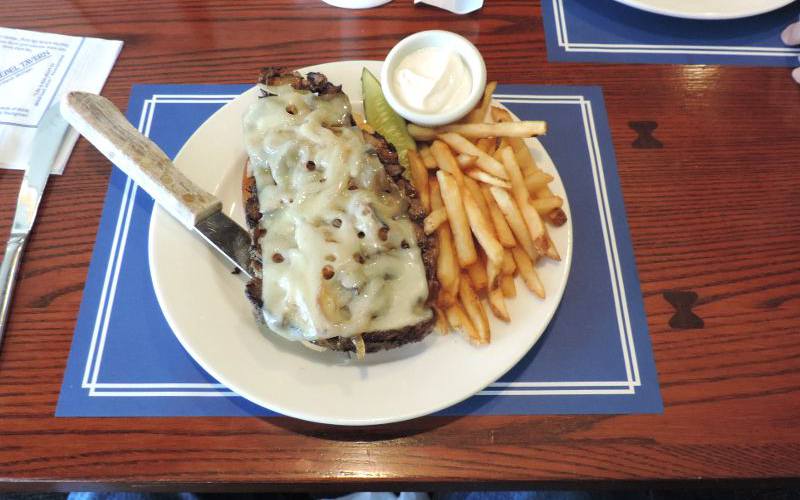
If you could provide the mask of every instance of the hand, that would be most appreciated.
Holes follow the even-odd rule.
[[[783,42],[788,45],[800,45],[800,21],[789,26],[782,32],[781,37]],[[797,68],[792,71],[792,75],[795,80],[800,84],[800,68]]]

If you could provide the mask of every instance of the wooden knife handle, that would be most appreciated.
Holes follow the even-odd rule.
[[[221,201],[195,184],[175,167],[171,160],[156,144],[136,130],[110,101],[102,96],[83,92],[69,92],[62,99],[60,109],[64,118],[105,156],[122,170],[174,217],[191,230],[199,220],[221,209]]]

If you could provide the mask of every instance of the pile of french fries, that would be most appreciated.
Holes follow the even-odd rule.
[[[566,213],[562,210],[563,200],[547,187],[554,178],[537,167],[524,139],[546,133],[546,123],[539,121],[513,121],[507,110],[490,105],[496,82],[487,84],[482,101],[461,122],[433,129],[408,124],[408,132],[417,141],[418,151],[408,151],[411,181],[418,192],[421,202],[429,214],[424,222],[424,232],[437,235],[439,250],[436,274],[441,286],[437,301],[437,329],[441,332],[460,331],[476,344],[489,344],[491,338],[488,315],[481,299],[485,297],[493,314],[502,321],[510,321],[506,300],[516,296],[514,277],[520,275],[528,289],[541,298],[545,297],[545,288],[536,271],[535,264],[542,257],[560,261],[560,256],[548,232],[548,225],[560,226],[566,222]]]

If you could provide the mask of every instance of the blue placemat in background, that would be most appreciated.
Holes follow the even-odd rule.
[[[658,15],[635,9],[612,0],[541,0],[549,61],[636,63],[718,64],[761,66],[797,66],[800,47],[787,47],[780,40],[780,32],[791,23],[797,21],[800,5],[796,2],[770,13],[743,19],[715,21],[688,20]]]
[[[547,119],[549,133],[541,140],[558,168],[569,196],[575,235],[572,268],[562,303],[542,339],[509,373],[474,397],[441,413],[448,415],[483,415],[584,413],[656,413],[663,410],[602,94],[597,87],[500,85],[495,96],[522,119]],[[150,280],[147,246],[152,200],[115,168],[111,177],[57,410],[57,416],[212,416],[276,415],[239,397],[206,374],[181,347],[164,319]],[[206,118],[249,86],[239,85],[138,85],[133,88],[127,117],[172,156]]]

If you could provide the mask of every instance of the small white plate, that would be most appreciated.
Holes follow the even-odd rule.
[[[373,8],[390,2],[392,0],[322,0],[323,2],[336,7],[351,9],[358,9]]]
[[[251,306],[243,294],[244,281],[200,240],[158,207],[153,210],[149,236],[149,256],[151,276],[161,308],[175,335],[194,359],[216,379],[249,400],[280,413],[305,420],[342,425],[366,425],[402,421],[438,411],[466,399],[502,376],[528,352],[544,331],[557,308],[566,284],[572,257],[572,225],[568,201],[564,207],[570,222],[550,233],[563,258],[560,263],[542,262],[537,267],[549,295],[544,301],[536,298],[517,280],[518,297],[508,302],[512,323],[492,321],[493,343],[477,349],[455,333],[444,337],[435,332],[421,343],[370,355],[362,363],[341,353],[318,353],[274,335],[263,335],[254,322]],[[196,131],[175,158],[176,166],[206,190],[216,194],[223,202],[225,212],[244,226],[241,190],[242,171],[245,160],[241,123],[243,113],[258,96],[255,86],[219,110]],[[341,84],[357,109],[361,108],[360,74],[365,65],[377,76],[381,63],[372,61],[345,61],[301,69],[323,72],[334,83]],[[557,171],[539,141],[529,143],[539,167],[556,177],[550,188],[567,199]]]
[[[629,6],[654,13],[683,18],[707,20],[718,20],[742,18],[753,16],[776,10],[789,4],[795,0],[615,0]]]

